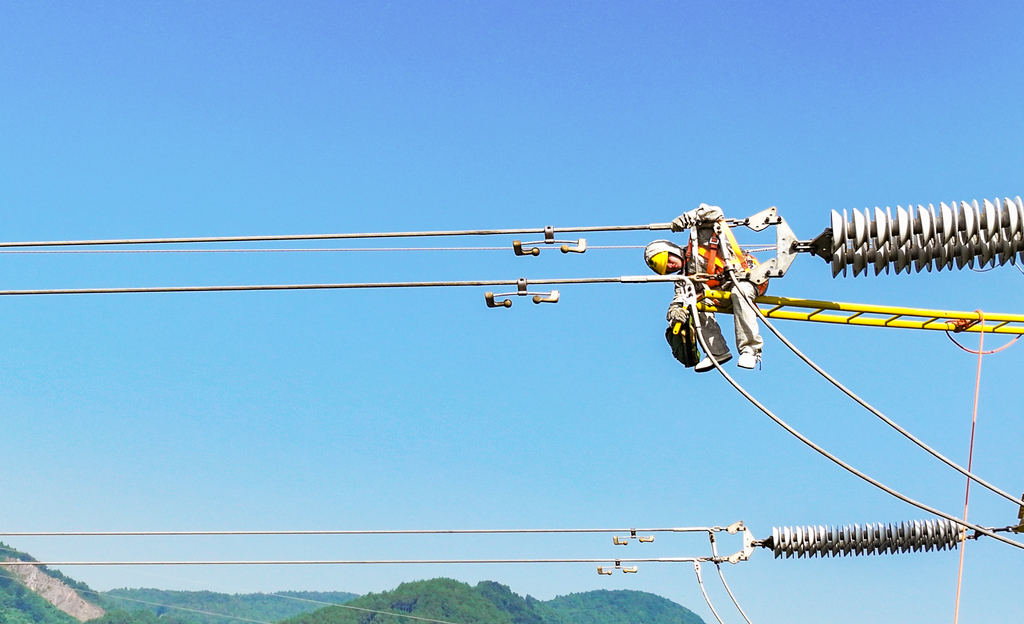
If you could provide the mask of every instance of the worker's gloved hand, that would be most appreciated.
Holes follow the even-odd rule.
[[[685,323],[688,318],[688,312],[685,306],[681,304],[673,304],[669,306],[666,316],[666,319],[670,325],[677,323]]]
[[[694,226],[696,222],[696,215],[692,214],[693,211],[684,213],[676,218],[671,222],[671,231],[676,232],[680,232],[688,230]]]

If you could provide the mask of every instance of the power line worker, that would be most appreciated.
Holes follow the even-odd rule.
[[[679,273],[689,276],[706,276],[706,287],[726,289],[731,293],[737,349],[740,355],[737,366],[752,370],[760,359],[763,345],[754,308],[754,299],[765,291],[766,284],[760,288],[748,280],[732,280],[726,270],[728,263],[728,247],[719,241],[716,224],[724,218],[722,208],[701,203],[699,207],[683,214],[672,221],[671,228],[674,233],[692,229],[696,235],[696,251],[693,232],[685,249],[667,240],[654,241],[645,248],[645,261],[652,270],[661,275]],[[733,358],[713,313],[700,311],[700,322],[710,352],[694,368],[695,372],[705,372],[714,368],[711,357],[721,364]],[[683,302],[683,286],[676,283],[675,295],[665,315],[671,326],[677,323],[687,324],[689,312]],[[744,264],[757,262],[751,256],[736,259]]]

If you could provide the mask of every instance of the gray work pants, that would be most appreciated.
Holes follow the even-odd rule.
[[[757,290],[753,283],[745,280],[740,280],[730,288],[735,330],[736,344],[740,354],[748,352],[760,356],[764,340],[760,337],[757,314],[753,308]],[[700,312],[700,320],[704,336],[712,355],[719,359],[730,351],[721,333],[721,330],[713,313],[705,312]]]

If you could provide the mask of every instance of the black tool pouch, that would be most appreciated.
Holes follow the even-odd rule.
[[[690,317],[684,322],[671,323],[666,330],[666,338],[672,350],[673,356],[687,368],[695,366],[700,360],[700,354],[697,347],[696,330],[694,320]]]

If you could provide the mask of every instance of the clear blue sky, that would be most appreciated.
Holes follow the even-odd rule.
[[[1018,43],[1024,12],[1019,2],[765,3],[249,2],[60,3],[7,1],[0,10],[0,240],[33,240],[628,224],[666,221],[704,201],[740,218],[774,204],[803,239],[829,226],[829,211],[1024,194],[1024,48]],[[4,298],[0,328],[0,389],[4,447],[3,528],[11,530],[498,528],[726,525],[742,518],[759,538],[776,526],[923,519],[925,515],[844,474],[769,422],[715,375],[694,376],[672,360],[662,337],[669,286],[564,286],[558,305],[486,309],[481,289]],[[583,255],[515,258],[510,252],[351,254],[1,255],[3,288],[184,285],[628,275],[647,271],[637,250],[594,250]],[[757,624],[810,620],[931,622],[952,619],[958,555],[946,552],[830,560],[776,560],[761,550],[750,562],[727,569],[731,586]],[[966,462],[975,360],[935,333],[779,323],[820,364],[914,432],[958,461]],[[133,586],[230,591],[318,590],[381,591],[417,578],[493,579],[541,599],[604,587],[658,592],[711,619],[687,565],[643,565],[638,575],[598,577],[591,565],[528,567],[65,569],[98,589]],[[560,538],[13,540],[40,559],[197,558],[204,559],[683,556],[707,553],[704,540],[664,535],[654,545],[614,547],[602,537]],[[755,395],[814,439],[887,484],[951,513],[961,514],[964,481],[829,388],[770,337],[762,371],[737,374]],[[803,256],[770,293],[880,304],[1022,312],[1024,278],[1016,268],[833,280],[823,261]],[[975,470],[1011,492],[1023,491],[1020,346],[984,360]],[[1020,552],[995,543],[971,542],[965,564],[961,623],[1007,621],[1019,617]],[[1015,521],[1014,507],[976,488],[970,519],[995,527]],[[639,245],[661,235],[646,233],[588,236],[591,245]],[[708,589],[728,621],[740,620],[711,578]],[[489,238],[459,244],[509,245]]]

